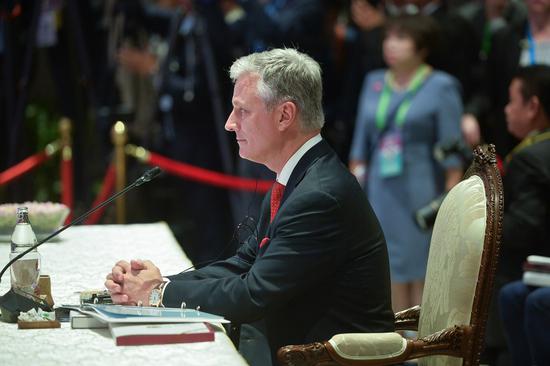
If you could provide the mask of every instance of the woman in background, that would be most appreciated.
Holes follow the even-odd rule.
[[[462,176],[462,160],[456,156],[449,156],[441,162],[434,160],[433,151],[436,145],[461,141],[460,121],[462,109],[459,84],[454,78],[444,72],[433,70],[425,61],[429,52],[437,44],[438,30],[436,23],[429,17],[417,15],[406,15],[388,19],[383,46],[384,57],[389,69],[370,72],[366,77],[360,97],[358,113],[350,156],[350,168],[365,188],[372,206],[380,221],[388,244],[392,281],[392,299],[394,312],[419,304],[421,300],[431,232],[420,228],[414,221],[415,212],[459,182]]]

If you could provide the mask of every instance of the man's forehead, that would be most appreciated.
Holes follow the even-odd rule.
[[[259,79],[259,75],[258,75],[254,73],[245,73],[238,78],[235,83],[235,89],[239,88],[240,87],[252,87],[250,86],[256,87],[257,83]]]
[[[509,89],[509,91],[513,93],[520,94],[522,89],[524,85],[522,80],[517,78],[514,78],[510,84]]]
[[[234,87],[233,98],[232,97],[233,103],[240,102],[244,102],[244,99],[248,97],[259,97],[257,89],[257,85],[258,77],[254,75],[250,75],[248,76],[244,76],[239,78],[236,82]]]

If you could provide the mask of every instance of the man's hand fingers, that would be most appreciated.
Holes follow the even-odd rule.
[[[112,293],[111,298],[114,304],[129,304],[129,299],[127,295],[123,294],[113,294]]]
[[[115,267],[117,266],[121,268],[125,272],[123,273],[130,272],[131,270],[130,262],[129,264],[127,261],[121,260],[116,263]]]
[[[118,266],[114,266],[112,269],[111,276],[112,274],[112,279],[117,282],[122,283],[124,279],[124,274],[125,272],[122,268]]]
[[[121,293],[122,291],[122,287],[117,283],[110,279],[107,279],[104,284],[111,294],[112,297],[113,295],[114,294]]]
[[[135,260],[131,260],[130,264],[132,270],[137,271],[146,269],[147,267],[144,262],[144,261],[137,259],[133,259]]]
[[[124,274],[131,272],[131,267],[129,263],[125,261],[121,260],[122,261],[118,261],[112,269],[112,272],[113,280],[117,282],[122,283],[124,280]]]
[[[156,268],[156,267],[152,261],[148,260],[144,260],[143,263],[145,267],[145,268],[149,269]]]

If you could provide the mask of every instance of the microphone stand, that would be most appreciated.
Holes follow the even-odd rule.
[[[117,198],[132,189],[152,180],[162,172],[158,166],[145,172],[140,178],[136,179],[133,183],[122,190],[116,193],[103,202],[83,214],[68,224],[60,228],[56,231],[10,260],[3,268],[0,272],[0,283],[3,274],[11,265],[24,256],[59,234],[68,228],[83,221],[91,214],[101,208],[109,204]],[[2,313],[1,320],[8,322],[15,322],[20,311],[27,311],[33,308],[40,308],[47,311],[52,311],[51,307],[40,298],[31,294],[12,288],[7,293],[0,297],[0,310]]]

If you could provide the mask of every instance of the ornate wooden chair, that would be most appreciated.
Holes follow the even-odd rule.
[[[282,347],[278,352],[279,362],[283,365],[316,365],[320,366],[339,365],[390,365],[417,358],[419,365],[479,365],[479,357],[483,344],[486,320],[498,255],[502,225],[503,199],[502,181],[497,169],[494,145],[474,150],[474,159],[463,180],[452,189],[445,198],[438,212],[433,231],[427,268],[422,304],[396,314],[396,330],[417,330],[418,337],[414,339],[403,338],[399,333],[378,333],[338,334],[327,341],[303,345]]]

